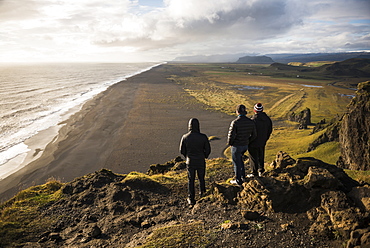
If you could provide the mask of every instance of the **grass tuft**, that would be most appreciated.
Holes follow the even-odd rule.
[[[152,234],[147,238],[147,242],[142,246],[139,246],[143,248],[158,247],[207,247],[211,243],[211,239],[215,238],[215,235],[205,228],[203,222],[193,222],[195,223],[184,224],[180,224],[168,226],[154,230]]]
[[[50,218],[39,218],[40,214],[39,209],[46,205],[56,201],[62,197],[62,193],[60,189],[63,184],[53,179],[45,184],[29,188],[20,192],[15,196],[0,206],[0,247],[12,246],[13,242],[21,243],[29,240],[27,237],[33,233],[40,233],[48,227],[52,221]]]

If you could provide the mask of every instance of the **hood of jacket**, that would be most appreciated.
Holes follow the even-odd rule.
[[[198,119],[194,118],[193,118],[189,120],[188,129],[191,132],[200,132],[199,122]]]

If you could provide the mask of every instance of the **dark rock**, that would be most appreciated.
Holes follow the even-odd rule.
[[[362,210],[361,211],[370,213],[370,186],[368,185],[364,185],[362,186],[354,187],[348,194],[349,197],[353,200],[357,207],[358,207]]]
[[[246,210],[241,210],[241,213],[244,218],[248,220],[256,220],[260,218],[261,216],[258,212],[254,211]]]
[[[343,117],[339,134],[339,138],[341,147],[341,156],[337,164],[341,167],[353,170],[370,170],[370,118],[370,81],[358,84],[358,89],[355,98],[352,99],[348,107],[348,112]]]
[[[237,194],[240,190],[240,188],[236,186],[232,185],[222,185],[215,183],[212,186],[213,191],[213,195],[217,200],[219,202],[223,204],[236,204],[236,200]]]
[[[275,169],[281,169],[285,168],[289,165],[291,165],[295,164],[296,161],[292,158],[285,152],[281,151],[280,151],[276,154],[276,157],[274,161],[272,162],[271,166]]]
[[[366,229],[357,229],[351,232],[349,242],[348,240],[346,248],[363,247],[370,247],[370,229],[368,228]]]
[[[147,173],[148,175],[161,174],[162,174],[169,171],[175,167],[176,165],[179,166],[181,165],[177,164],[183,162],[183,159],[179,156],[174,159],[163,164],[154,164],[150,165],[150,167]]]
[[[297,114],[293,112],[288,116],[288,120],[296,122],[300,123],[299,124],[299,129],[307,129],[307,126],[312,124],[311,121],[311,112],[309,108],[307,108],[298,113]]]
[[[336,230],[340,235],[346,239],[350,238],[350,233],[357,228],[361,227],[361,223],[362,215],[358,208],[351,206],[350,202],[345,194],[341,191],[330,191],[325,193],[321,197],[321,204],[320,208],[322,209],[321,216],[317,219],[323,218],[327,218],[324,216],[328,216],[330,220],[330,223],[326,223],[326,225],[329,225],[332,230]]]
[[[124,189],[117,188],[112,194],[112,201],[114,202],[118,201],[123,202],[127,204],[129,204],[131,202],[132,198],[132,196],[130,192],[126,188]]]
[[[323,168],[319,168],[312,166],[308,169],[307,177],[306,175],[305,179],[305,183],[304,186],[309,189],[312,188],[335,189],[337,189],[340,184],[340,181],[331,174],[327,169]]]

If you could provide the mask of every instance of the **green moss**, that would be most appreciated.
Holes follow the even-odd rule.
[[[319,159],[327,163],[332,164],[336,164],[340,155],[340,146],[339,142],[328,142],[319,146],[314,150],[310,152],[301,154],[296,157],[314,157]]]
[[[349,176],[353,179],[357,181],[363,181],[370,184],[370,170],[365,171],[351,170],[344,170],[348,176]]]
[[[14,197],[0,206],[0,247],[11,245],[12,246],[27,241],[29,235],[33,233],[41,233],[54,221],[48,217],[40,218],[40,208],[61,198],[62,194],[60,189],[63,184],[54,180],[45,184],[29,188],[20,192]]]
[[[194,223],[174,225],[156,229],[147,239],[147,242],[141,248],[158,247],[207,247],[215,237],[215,235],[205,228],[203,223],[199,222],[194,222]]]

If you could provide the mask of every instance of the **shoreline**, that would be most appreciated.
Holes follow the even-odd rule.
[[[87,102],[92,99],[97,95],[103,92],[113,85],[119,83],[128,79],[129,78],[142,73],[158,66],[165,63],[160,63],[154,64],[146,68],[141,69],[126,75],[117,80],[105,81],[104,85],[109,85],[107,86],[99,85],[106,88],[99,92],[92,95],[90,99],[86,99],[74,106],[65,108],[64,109],[62,105],[60,110],[65,109],[61,114],[54,118],[59,118],[59,121],[52,126],[47,127],[44,129],[36,130],[37,132],[19,143],[19,144],[13,146],[8,150],[14,150],[15,155],[6,161],[6,154],[5,156],[6,163],[0,164],[0,181],[18,170],[26,166],[30,163],[39,158],[45,148],[57,135],[64,122],[74,114],[81,110],[82,106]],[[16,146],[21,147],[22,152],[16,151]],[[89,92],[85,92],[84,94]]]
[[[170,75],[181,73],[176,66],[162,64],[113,85],[85,103],[78,112],[68,117],[61,125],[59,130],[46,130],[37,138],[50,140],[44,149],[35,143],[30,142],[29,146],[32,150],[30,155],[37,159],[0,181],[0,202],[8,199],[20,190],[31,186],[45,183],[48,179],[53,178],[66,182],[103,168],[109,169],[116,173],[128,173],[132,171],[146,172],[151,164],[164,163],[180,155],[178,149],[180,138],[187,130],[188,119],[195,117],[200,120],[201,131],[209,136],[216,136],[221,139],[211,142],[212,148],[211,158],[220,157],[225,146],[228,127],[233,117],[225,114],[206,110],[202,104],[196,102],[192,97],[185,93],[181,86],[168,79]]]

